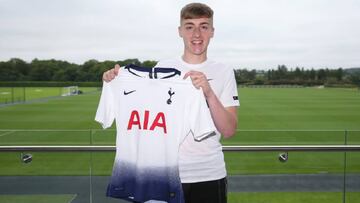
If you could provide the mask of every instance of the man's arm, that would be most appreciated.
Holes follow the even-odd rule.
[[[103,81],[108,82],[109,82],[115,78],[118,74],[120,69],[120,65],[117,64],[114,66],[115,67],[103,73],[103,78],[102,76]]]
[[[235,106],[228,107],[224,107],[219,100],[215,94],[213,98],[211,98],[207,97],[207,103],[208,101],[210,111],[216,127],[220,133],[225,137],[223,138],[229,138],[235,135],[237,127],[237,107]]]
[[[185,74],[184,78],[190,77],[194,86],[197,88],[202,88],[205,97],[209,106],[210,112],[214,122],[215,126],[220,133],[226,138],[232,137],[236,133],[237,123],[237,107],[234,106],[225,108],[215,94],[210,86],[206,77],[202,72],[194,71],[190,71]]]

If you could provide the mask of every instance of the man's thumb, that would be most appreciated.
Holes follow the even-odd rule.
[[[118,64],[117,63],[114,67],[114,71],[115,75],[117,75],[120,69],[120,65]]]

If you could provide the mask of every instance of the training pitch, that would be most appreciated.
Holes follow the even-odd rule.
[[[239,93],[241,105],[238,111],[238,130],[236,136],[230,139],[222,140],[223,145],[307,145],[338,144],[360,144],[360,93],[357,89],[317,88],[240,88]],[[96,88],[85,90],[85,94],[65,97],[59,96],[59,88],[33,88],[31,92],[26,92],[26,97],[31,98],[24,103],[20,102],[16,104],[0,104],[0,145],[115,145],[115,133],[114,126],[108,130],[102,130],[99,124],[94,121],[95,114],[100,95]],[[342,174],[344,170],[344,152],[290,152],[288,161],[284,163],[278,161],[278,152],[227,152],[225,156],[228,173],[233,176],[238,175],[323,174]],[[111,172],[114,156],[113,152],[80,153],[64,152],[33,152],[34,161],[29,164],[20,163],[20,153],[10,152],[0,153],[0,176],[85,176],[89,174],[89,169],[91,165],[91,174],[95,176],[108,176]],[[346,172],[352,174],[360,174],[360,152],[347,152],[346,157]],[[0,96],[8,96],[10,90],[0,89]],[[249,199],[254,198],[248,194]]]

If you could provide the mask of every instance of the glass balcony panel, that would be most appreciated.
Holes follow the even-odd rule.
[[[335,152],[292,151],[288,152],[226,152],[225,157],[229,180],[229,202],[253,203],[256,202],[287,202],[291,203],[310,202],[319,203],[317,202],[338,203],[343,202],[344,194],[344,158],[344,152]],[[234,139],[223,140],[223,145],[284,145],[288,146],[295,145],[341,145],[345,143],[344,131],[248,131],[239,131]],[[286,158],[281,159],[280,155]]]
[[[14,203],[23,202],[31,202],[35,203],[42,202],[89,202],[91,196],[90,189],[91,184],[90,167],[90,153],[86,152],[37,152],[28,151],[26,152],[0,152],[0,202]]]
[[[310,130],[265,130],[261,131],[255,130],[238,130],[235,136],[229,139],[223,139],[222,142],[223,145],[325,145],[344,144],[344,131],[339,130],[337,131],[328,131],[318,130],[314,131]]]
[[[346,166],[345,170],[346,174],[345,179],[346,183],[345,184],[345,190],[344,190],[347,203],[355,203],[360,202],[360,152],[356,151],[357,152],[346,152]],[[347,144],[350,145],[360,145],[360,131],[347,131]]]
[[[106,145],[115,146],[116,138],[116,130],[114,129],[109,129],[105,130],[93,130],[92,133],[92,144],[95,145]]]
[[[110,203],[127,203],[127,201],[122,200],[114,198],[106,197],[106,190],[111,176],[115,155],[115,150],[110,152],[100,152],[92,153],[92,194],[93,202]],[[109,129],[105,130],[92,130],[92,144],[95,145],[111,146],[115,146],[116,138],[116,133],[115,129]]]
[[[311,203],[325,202],[329,203],[348,202],[352,203],[360,202],[360,155],[359,151],[349,152],[338,152],[291,151],[287,152],[265,151],[241,151],[239,152],[225,152],[225,157],[228,174],[228,203],[286,202],[292,203],[303,202]],[[0,152],[0,202],[126,202],[121,200],[106,197],[106,190],[113,166],[115,151],[70,152],[23,151],[25,152]],[[293,131],[239,131],[237,136],[231,139],[221,141],[225,145],[342,145],[346,141],[349,145],[360,144],[360,131]],[[49,145],[105,145],[110,147],[115,145],[115,129],[107,130],[59,131],[0,131],[0,141],[1,145]],[[26,155],[32,155],[32,161],[26,161]],[[278,155],[283,155],[282,160]]]
[[[91,140],[91,131],[89,130],[0,130],[0,141],[1,145],[13,146],[24,145],[89,145]]]

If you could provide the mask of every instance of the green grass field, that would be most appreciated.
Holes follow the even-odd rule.
[[[38,99],[42,99],[52,97],[56,97],[61,96],[64,92],[65,91],[63,87],[25,87],[27,88],[21,87],[0,87],[0,104],[5,104],[17,102],[30,101]],[[86,93],[87,92],[95,91],[99,88],[89,87],[81,87],[78,89]]]
[[[327,89],[305,88],[242,88],[238,90],[242,102],[239,111],[239,130],[236,136],[222,141],[224,145],[289,145],[302,144],[306,145],[321,144],[344,144],[346,134],[348,144],[360,144],[360,92],[355,89]],[[82,95],[65,97],[58,97],[47,100],[40,100],[36,102],[0,107],[0,145],[114,145],[115,141],[114,125],[111,130],[102,130],[99,124],[94,121],[95,114],[100,95],[100,91]],[[314,157],[312,152],[291,152],[289,161],[285,164],[278,161],[276,152],[228,152],[225,157],[229,174],[313,173],[341,173],[343,169],[343,152],[318,152]],[[348,154],[348,172],[360,172],[360,153],[352,152]],[[9,164],[7,167],[0,167],[0,174],[15,174],[20,173]],[[65,171],[53,170],[50,166],[49,170],[38,170],[40,174],[47,175],[68,173]],[[94,170],[95,174],[105,175],[109,173],[110,169],[102,170]],[[55,156],[55,153],[39,153],[38,157]],[[113,153],[106,160],[107,166],[111,167]],[[0,160],[2,164],[7,158],[1,155]],[[23,175],[33,173],[22,170]],[[82,165],[87,166],[89,162],[85,161]],[[39,169],[43,165],[39,159]],[[20,164],[16,159],[14,164]],[[4,162],[10,163],[11,159]],[[57,87],[52,91],[58,91]],[[33,168],[37,167],[35,162]],[[78,160],[76,164],[81,164]]]
[[[72,194],[65,194],[63,195],[0,195],[0,202],[3,203],[50,203],[48,202],[55,203],[68,203],[75,198],[76,195]]]
[[[312,88],[262,88],[258,89],[246,88],[241,88],[240,93],[241,107],[239,110],[239,129],[281,129],[292,130],[296,129],[313,130],[350,130],[354,129],[358,130],[360,127],[360,92],[356,89],[346,89],[326,88],[322,89]]]
[[[323,89],[309,88],[241,88],[239,91],[241,106],[239,109],[239,121],[238,128],[241,130],[360,130],[360,92],[356,89],[343,89],[327,88]],[[99,125],[92,120],[94,116],[99,98],[99,94],[92,94],[80,95],[76,97],[62,97],[49,101],[32,104],[15,105],[0,109],[1,117],[0,129],[94,129],[99,129]],[[28,98],[35,98],[59,95],[59,88],[30,88],[26,94]],[[28,113],[35,113],[35,117],[40,119],[41,122],[33,123],[30,128],[27,121],[20,120],[12,121],[9,117],[25,119],[29,117]],[[60,125],[56,125],[46,126],[48,120],[61,121],[68,120]],[[78,125],[74,128],[70,123],[75,123]],[[71,117],[78,114],[82,119],[75,117]],[[0,93],[6,91],[1,88]],[[72,111],[72,115],[65,114]]]
[[[277,88],[240,88],[239,92],[241,104],[238,116],[238,131],[235,137],[221,141],[225,145],[253,145],[344,144],[347,135],[347,144],[360,144],[360,93],[357,89]],[[0,107],[0,145],[115,145],[115,135],[114,126],[108,130],[102,130],[99,124],[93,121],[101,92],[94,92],[77,96],[59,97],[21,104]],[[292,174],[343,173],[344,167],[344,152],[316,152],[316,156],[311,152],[290,152],[288,163],[280,163],[277,158],[278,152],[227,152],[225,156],[228,174]],[[103,152],[99,153],[43,152],[33,152],[34,160],[31,164],[24,164],[19,161],[20,152],[5,152],[0,154],[0,175],[89,175],[89,166],[92,166],[92,175],[110,175],[113,162],[114,153]],[[282,202],[275,193],[256,195],[257,201],[253,201],[251,193],[230,194],[230,202]],[[360,152],[347,152],[347,173],[360,173]],[[314,194],[308,193],[303,197],[314,200],[306,202],[326,202],[339,194],[334,193]],[[43,97],[49,97],[58,90],[48,88],[50,93]],[[40,98],[35,94],[41,91],[35,91],[26,95],[34,94],[33,98]],[[296,198],[297,194],[285,193]],[[305,202],[296,200],[287,202]],[[322,199],[322,195],[327,196]]]
[[[325,203],[335,202],[339,202],[337,203],[343,202],[343,194],[339,192],[291,192],[282,193],[276,192],[267,193],[265,192],[254,192],[252,193],[229,193],[228,198],[228,202],[233,203],[255,203],[253,202],[260,203],[305,203],[303,202],[310,203],[320,203],[327,202]],[[360,201],[360,193],[349,192],[346,197],[346,202],[351,203],[356,203]]]

